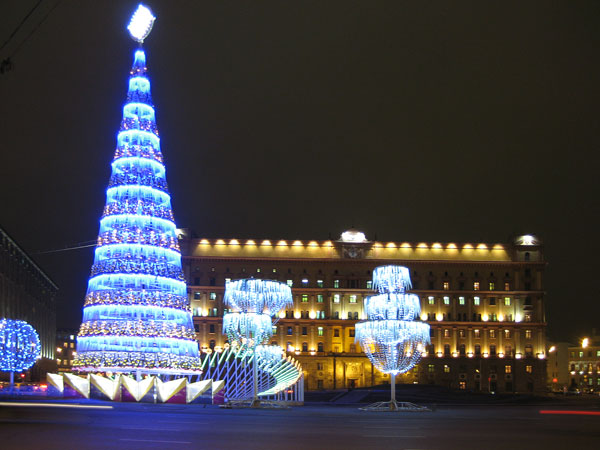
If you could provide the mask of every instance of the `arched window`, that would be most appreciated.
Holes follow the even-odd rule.
[[[303,342],[302,345],[302,352],[308,352],[308,344],[307,342]]]

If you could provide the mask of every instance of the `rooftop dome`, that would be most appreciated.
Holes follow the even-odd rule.
[[[343,242],[347,242],[360,243],[367,242],[367,239],[364,233],[358,230],[352,228],[343,232],[340,239]]]

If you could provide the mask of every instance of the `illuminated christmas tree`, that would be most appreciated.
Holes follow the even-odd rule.
[[[106,193],[106,204],[101,218],[98,240],[84,305],[82,323],[77,340],[77,355],[73,365],[77,370],[101,372],[127,372],[165,374],[199,373],[200,360],[181,264],[181,258],[155,118],[146,66],[146,57],[141,45],[151,30],[155,18],[149,9],[140,4],[128,28],[132,36],[140,45],[134,54],[134,61],[130,74],[128,91],[112,166],[112,172]]]

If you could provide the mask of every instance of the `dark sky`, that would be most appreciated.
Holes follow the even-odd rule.
[[[516,233],[534,233],[545,242],[548,334],[552,339],[576,339],[598,324],[600,304],[597,300],[599,211],[598,203],[600,72],[600,1],[532,2],[366,1],[177,1],[147,1],[158,18],[145,47],[177,225],[195,230],[203,237],[328,239],[353,225],[380,240],[410,241],[505,242]],[[13,70],[0,76],[0,130],[2,162],[0,169],[0,224],[33,256],[61,288],[58,325],[78,327],[93,248],[41,255],[37,252],[68,247],[96,238],[134,46],[125,28],[136,1],[62,1],[28,40],[24,40],[57,1],[45,0],[0,54],[0,60],[12,55]],[[0,5],[0,43],[4,41],[38,0],[4,0]]]

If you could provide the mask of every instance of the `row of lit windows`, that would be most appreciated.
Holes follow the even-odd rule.
[[[488,297],[488,306],[497,306],[497,297]],[[475,307],[481,305],[481,299],[478,295],[472,298],[472,302]],[[427,303],[430,305],[435,305],[437,299],[433,296],[427,296]],[[441,299],[444,305],[450,305],[452,299],[448,296],[443,296]],[[511,297],[504,297],[503,302],[504,306],[511,306],[512,302]],[[463,295],[458,298],[458,305],[462,306],[466,305],[466,299]],[[530,297],[526,302],[531,302]],[[425,298],[421,299],[424,303]]]
[[[442,332],[444,338],[450,338],[452,334],[452,330],[448,329],[443,329]],[[481,330],[477,329],[473,329],[473,338],[477,339],[481,338]],[[458,338],[466,338],[466,329],[458,329]],[[488,332],[489,338],[493,339],[497,337],[496,334],[497,334],[495,329],[489,329]],[[532,339],[532,330],[528,329],[524,331],[525,339]],[[504,338],[507,339],[511,338],[511,329],[504,329]],[[435,338],[435,329],[430,327],[430,336]]]
[[[346,279],[346,288],[359,289],[363,288],[372,289],[372,280]],[[304,288],[311,287],[311,283],[308,277],[303,277],[300,281],[300,286]],[[330,287],[337,289],[341,288],[341,279],[333,279]],[[497,287],[496,281],[489,281],[486,285],[489,291],[495,291]],[[483,286],[481,281],[474,281],[472,285],[474,290],[482,290]],[[442,281],[442,290],[450,290],[452,287],[450,281]],[[317,279],[315,285],[319,288],[325,288],[325,279]],[[511,291],[511,282],[505,281],[503,287],[505,291]],[[285,281],[288,286],[293,287],[294,283],[294,278],[286,278]],[[217,284],[216,277],[209,277],[209,285],[214,286]],[[464,290],[466,286],[464,281],[458,281],[458,290]],[[435,289],[435,285],[434,281],[429,281],[427,286],[429,290]],[[200,285],[201,281],[199,277],[194,277],[194,285]],[[525,278],[531,277],[530,269],[525,269]],[[419,289],[419,283],[416,279],[413,284],[413,289]],[[525,281],[527,291],[531,282]],[[232,280],[230,278],[225,278],[225,284]],[[261,274],[261,269],[257,267],[256,272]],[[272,273],[277,273],[277,269],[272,269]],[[246,269],[242,269],[242,273],[246,273]],[[288,274],[292,273],[291,269],[288,269]],[[367,271],[367,275],[370,276],[370,271]],[[476,279],[479,275],[475,272]],[[212,268],[213,273],[215,268]],[[416,276],[416,272],[413,274]]]
[[[504,374],[513,374],[513,365],[504,365]],[[432,374],[435,373],[435,364],[428,364],[428,373]],[[525,365],[525,373],[533,373],[533,365]],[[443,373],[450,373],[451,369],[449,365],[445,364],[443,366]],[[496,366],[493,365],[489,366],[489,373],[496,373]],[[466,368],[463,366],[458,370],[462,373],[466,373]],[[475,369],[474,371],[475,375],[480,373],[480,369]]]
[[[572,358],[575,358],[577,353],[579,358],[583,358],[584,356],[584,351],[574,352],[576,351],[571,351],[570,353]],[[587,357],[592,357],[593,353],[591,350],[587,352]],[[600,350],[596,350],[596,357],[600,357]]]

